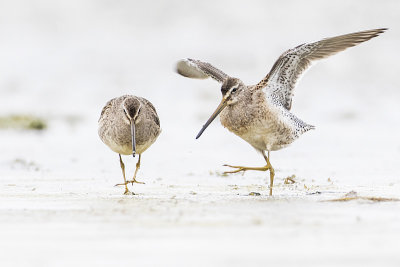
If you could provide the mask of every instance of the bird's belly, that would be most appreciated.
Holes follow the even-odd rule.
[[[124,155],[129,155],[133,153],[132,146],[132,142],[131,140],[127,140],[122,142],[114,142],[116,141],[109,139],[103,140],[103,142],[112,150],[117,153]],[[136,143],[136,153],[139,154],[143,153],[146,150],[154,143],[155,139],[153,140],[149,139],[147,142],[139,144],[140,143]]]
[[[101,139],[110,149],[119,154],[128,155],[133,153],[132,146],[132,142],[131,131],[130,126],[124,127],[105,127],[99,126],[99,135]],[[147,134],[139,129],[137,127],[136,132],[136,153],[139,154],[143,153],[149,147],[154,143],[158,136],[158,135],[154,136],[151,134]]]
[[[106,143],[109,148],[115,152],[119,154],[125,155],[129,155],[133,153],[132,146],[129,144],[118,144],[114,142],[111,141],[111,142]]]
[[[241,127],[240,129],[227,127],[230,131],[234,133],[243,139],[255,148],[255,149],[264,151],[265,150],[269,151],[273,151],[281,149],[289,145],[293,141],[290,137],[291,135],[289,129],[283,128],[277,129],[276,125],[269,123],[265,121],[259,121],[257,122],[253,121],[253,123],[247,127]]]

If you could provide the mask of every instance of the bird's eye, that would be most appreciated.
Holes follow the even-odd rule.
[[[232,92],[236,92],[237,91],[237,87],[236,87],[232,89]]]
[[[127,108],[123,108],[123,110],[127,118],[128,117],[129,119],[128,113],[126,109]]]

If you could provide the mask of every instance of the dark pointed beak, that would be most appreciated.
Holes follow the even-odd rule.
[[[218,115],[227,105],[227,99],[225,98],[223,98],[221,102],[218,106],[217,108],[207,121],[203,126],[202,128],[196,137],[197,140],[202,134],[205,130]]]
[[[135,157],[136,151],[136,146],[135,131],[135,124],[133,120],[131,120],[131,128],[132,144],[132,152],[133,150],[132,154],[134,158]]]

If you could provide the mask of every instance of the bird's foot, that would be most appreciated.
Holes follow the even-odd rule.
[[[143,182],[138,181],[135,179],[131,180],[129,180],[124,183],[116,184],[115,186],[127,185],[131,183],[133,185],[135,183],[142,184],[146,184]]]
[[[130,191],[126,188],[126,191],[125,189],[124,195],[134,195],[136,194]]]
[[[143,182],[137,181],[134,177],[133,180],[126,181],[128,182],[126,183],[131,183],[133,185],[135,183],[142,184],[146,184]]]
[[[226,164],[222,165],[225,166],[236,169],[237,170],[228,171],[226,171],[222,174],[224,174],[236,173],[249,170],[262,171],[266,171],[270,169],[270,166],[267,165],[263,167],[250,167],[238,166],[234,166]]]

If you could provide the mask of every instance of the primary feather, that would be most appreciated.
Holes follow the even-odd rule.
[[[364,31],[342,35],[330,38],[326,38],[317,42],[309,43],[300,45],[283,53],[274,64],[271,70],[264,79],[257,84],[256,88],[260,89],[266,87],[266,92],[277,95],[276,96],[284,107],[290,110],[292,101],[293,91],[296,85],[306,70],[311,66],[312,62],[321,59],[331,56],[350,47],[352,47],[377,36],[387,30],[385,27],[381,29],[377,29]]]

